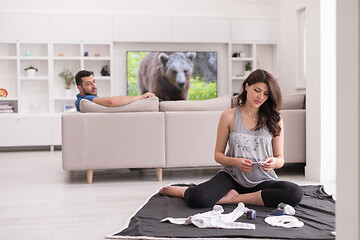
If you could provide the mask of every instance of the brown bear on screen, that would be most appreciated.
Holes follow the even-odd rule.
[[[190,85],[190,81],[192,74],[194,65],[192,64],[196,54],[195,52],[189,52],[185,53],[179,52],[151,52],[140,62],[138,72],[138,82],[141,93],[150,92],[154,93],[160,100],[168,101],[169,100],[186,100],[188,97],[188,92]]]

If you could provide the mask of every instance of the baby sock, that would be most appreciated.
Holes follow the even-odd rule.
[[[272,211],[272,212],[267,215],[270,216],[280,216],[285,214],[286,215],[294,215],[295,213],[295,209],[290,205],[283,203],[279,203],[276,209]]]

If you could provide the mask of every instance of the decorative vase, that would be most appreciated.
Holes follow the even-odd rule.
[[[71,79],[66,79],[65,81],[66,85],[66,89],[71,89]]]
[[[34,69],[29,69],[25,72],[27,73],[27,77],[35,77],[36,75],[36,70]]]

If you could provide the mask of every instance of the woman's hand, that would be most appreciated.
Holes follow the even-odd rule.
[[[236,167],[241,171],[245,173],[249,173],[252,169],[254,165],[251,160],[243,158],[235,158],[236,160]]]
[[[270,171],[275,169],[276,165],[277,158],[273,157],[270,157],[266,159],[261,166],[264,171],[266,172],[270,172]]]

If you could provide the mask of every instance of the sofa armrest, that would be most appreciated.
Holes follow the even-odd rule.
[[[156,112],[140,112],[136,113],[82,113],[62,114],[63,170],[69,170],[107,169],[116,168],[156,168],[165,166],[164,113]]]
[[[297,110],[281,110],[280,112],[283,120],[284,126],[284,155],[285,163],[306,163],[306,109],[299,109]]]

